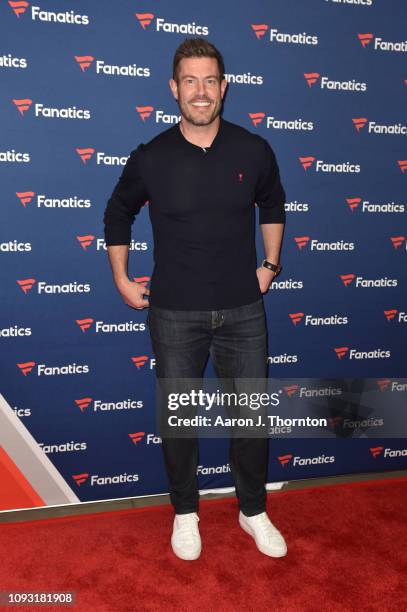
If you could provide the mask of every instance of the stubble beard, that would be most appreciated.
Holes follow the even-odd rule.
[[[196,117],[189,111],[188,104],[184,102],[181,102],[178,98],[178,103],[181,114],[184,119],[189,123],[195,126],[203,126],[211,124],[220,114],[221,110],[221,101],[216,101],[212,113],[206,117]]]

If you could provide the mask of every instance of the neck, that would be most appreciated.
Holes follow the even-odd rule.
[[[194,125],[187,121],[182,117],[179,125],[181,132],[185,138],[187,140],[193,144],[202,147],[210,147],[220,127],[220,118],[218,115],[210,124],[199,126]]]

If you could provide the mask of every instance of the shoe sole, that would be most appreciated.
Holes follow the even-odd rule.
[[[172,539],[171,541],[171,546],[174,553],[177,557],[183,560],[197,560],[200,556],[201,552],[201,548],[195,555],[187,555],[183,553],[173,544]]]
[[[239,520],[239,523],[242,529],[253,538],[257,547],[259,551],[268,556],[275,558],[279,558],[284,556],[287,554],[287,550],[284,551],[280,553],[275,553],[271,554],[268,550],[263,548],[262,546],[257,543],[251,530],[247,525],[243,523]]]

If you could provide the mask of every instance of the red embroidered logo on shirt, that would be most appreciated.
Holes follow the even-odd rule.
[[[238,178],[239,182],[243,182],[243,175],[244,177],[243,173],[238,173]]]

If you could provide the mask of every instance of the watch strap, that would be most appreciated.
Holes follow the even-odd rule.
[[[279,273],[281,269],[281,265],[279,264],[274,264],[264,259],[262,263],[262,266],[267,268],[274,272],[277,274]]]

